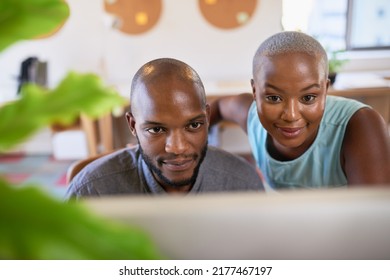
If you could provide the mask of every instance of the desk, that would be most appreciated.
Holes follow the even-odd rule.
[[[370,72],[347,72],[338,74],[336,81],[333,87],[329,89],[328,94],[346,97],[358,100],[370,106],[382,115],[386,123],[390,124],[390,71],[374,71]]]
[[[370,106],[382,115],[386,123],[390,124],[390,87],[385,88],[365,88],[345,89],[343,90],[331,88],[327,93],[331,95],[341,96],[358,100]]]

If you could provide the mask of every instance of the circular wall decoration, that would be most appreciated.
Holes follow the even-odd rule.
[[[132,34],[140,34],[150,30],[151,28],[155,26],[159,19],[161,15],[162,9],[162,1],[160,0],[105,0],[104,9],[109,13],[114,15],[116,19],[114,23],[114,27],[125,33]]]
[[[202,14],[205,19],[211,24],[219,28],[226,29],[230,29],[237,28],[246,24],[250,19],[255,11],[258,0],[199,0],[199,6]]]

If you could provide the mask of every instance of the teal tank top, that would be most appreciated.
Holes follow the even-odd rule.
[[[347,124],[354,113],[361,108],[369,106],[354,100],[341,97],[331,96],[327,96],[326,104],[324,113],[316,139],[307,151],[299,157],[290,161],[279,161],[272,158],[269,154],[266,148],[267,132],[260,123],[257,113],[256,103],[254,101],[248,112],[247,128],[249,141],[253,155],[266,180],[266,186],[268,190],[304,188],[338,187],[347,185],[347,179],[342,169],[340,161],[340,153]]]

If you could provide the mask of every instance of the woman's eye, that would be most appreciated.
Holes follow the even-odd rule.
[[[152,134],[156,134],[161,133],[163,132],[163,128],[159,127],[155,127],[147,129],[148,132]]]
[[[266,99],[267,100],[273,103],[276,103],[281,101],[281,98],[278,96],[267,96]]]
[[[316,98],[316,96],[314,95],[307,95],[302,98],[305,103],[312,103]]]

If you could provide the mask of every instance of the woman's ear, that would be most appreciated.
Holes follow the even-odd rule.
[[[125,115],[127,120],[128,126],[130,130],[134,137],[135,135],[136,137],[136,129],[135,127],[136,121],[132,113],[128,112],[127,111]]]
[[[330,79],[327,79],[326,86],[326,91],[328,91],[329,87],[331,83],[330,84]]]
[[[253,100],[256,100],[256,95],[255,84],[254,79],[251,79],[251,84],[252,90]]]

